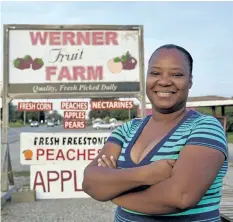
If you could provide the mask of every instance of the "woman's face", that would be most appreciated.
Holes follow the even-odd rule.
[[[146,90],[147,96],[151,102],[154,108],[160,111],[169,111],[173,112],[178,110],[184,106],[186,102],[188,95],[189,90],[192,84],[192,79],[189,70],[190,66],[188,60],[183,53],[176,49],[160,49],[155,53],[151,59],[148,69],[146,84]]]

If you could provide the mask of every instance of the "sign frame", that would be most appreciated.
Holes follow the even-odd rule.
[[[144,57],[144,29],[143,25],[66,25],[62,24],[52,25],[36,24],[38,25],[26,24],[4,24],[3,29],[4,38],[3,41],[3,81],[2,104],[3,115],[2,122],[2,149],[5,154],[3,163],[5,167],[1,170],[1,185],[2,183],[1,190],[3,192],[8,192],[9,188],[9,183],[14,186],[14,182],[13,175],[11,169],[10,151],[8,144],[8,121],[9,111],[8,106],[10,102],[14,99],[64,99],[77,98],[75,99],[84,98],[97,98],[101,97],[105,98],[114,97],[120,97],[124,98],[135,97],[141,102],[142,112],[142,117],[146,117],[146,105],[145,82]],[[123,30],[128,31],[132,30],[134,31],[138,31],[138,38],[139,57],[138,61],[139,67],[139,90],[136,92],[120,92],[116,93],[96,92],[74,93],[33,93],[9,93],[9,67],[10,63],[9,58],[9,44],[10,46],[9,38],[11,30],[54,30],[58,31],[65,30],[80,30],[117,30],[115,31]]]
[[[144,59],[144,48],[143,33],[144,33],[142,25],[39,25],[13,24],[11,25],[4,25],[4,46],[5,44],[4,51],[4,85],[6,88],[7,96],[13,99],[55,99],[78,98],[88,98],[111,97],[138,97],[142,100],[145,99],[140,97],[145,96],[145,92]],[[139,59],[138,63],[139,67],[139,90],[130,92],[91,92],[57,93],[10,93],[9,72],[9,67],[10,63],[9,58],[9,43],[10,45],[9,39],[11,30],[52,30],[56,31],[73,30],[103,30],[126,31],[138,31],[138,38]]]

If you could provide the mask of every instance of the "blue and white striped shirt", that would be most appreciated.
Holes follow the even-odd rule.
[[[135,119],[123,124],[112,132],[107,141],[108,142],[116,143],[122,147],[118,162],[118,168],[128,168],[150,164],[151,162],[163,159],[177,159],[182,148],[186,145],[198,145],[207,147],[221,151],[226,156],[224,163],[215,180],[196,207],[177,213],[165,215],[154,216],[142,214],[118,207],[115,216],[115,222],[140,222],[171,221],[206,222],[215,222],[220,221],[219,205],[221,200],[221,194],[223,179],[226,174],[228,166],[227,157],[227,142],[225,133],[221,124],[217,119],[211,116],[205,115],[195,111],[190,110],[182,120],[153,148],[139,164],[135,164],[130,157],[130,152],[134,144],[151,116],[148,116],[143,119]]]

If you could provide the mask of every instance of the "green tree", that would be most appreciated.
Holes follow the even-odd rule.
[[[20,114],[17,109],[17,106],[15,105],[11,102],[10,101],[8,108],[9,106],[9,120],[10,122],[14,122],[20,119]]]
[[[231,109],[226,110],[229,112],[226,112],[227,121],[226,130],[228,132],[233,132],[233,107],[228,107],[231,108]]]
[[[233,132],[233,106],[226,106],[225,109],[225,115],[227,119],[226,131],[229,132]],[[198,111],[205,114],[212,115],[212,111],[210,107],[198,107],[197,110]],[[221,107],[216,107],[216,114],[219,116],[221,116]]]
[[[57,110],[53,110],[53,112],[47,114],[47,119],[56,121],[61,120],[62,120],[62,116],[61,115]]]
[[[26,119],[27,123],[29,120],[36,121],[40,121],[39,118],[39,113],[37,112],[26,112]]]
[[[99,118],[101,119],[104,118],[108,116],[110,116],[110,114],[109,110],[91,110],[89,113],[89,119],[96,118],[94,119]]]

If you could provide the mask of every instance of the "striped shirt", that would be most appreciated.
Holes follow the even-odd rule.
[[[167,221],[175,222],[179,221],[196,222],[215,222],[220,221],[219,205],[221,200],[221,195],[223,180],[228,168],[227,155],[227,142],[224,130],[220,122],[214,117],[202,114],[191,109],[180,122],[153,148],[139,164],[135,164],[130,157],[130,153],[133,146],[143,129],[149,120],[151,115],[148,116],[143,119],[134,119],[125,123],[113,131],[109,137],[108,142],[116,143],[122,147],[118,162],[118,168],[130,168],[150,164],[151,162],[163,159],[177,159],[182,148],[186,145],[197,145],[219,150],[225,155],[225,161],[213,183],[197,205],[196,207],[176,213],[164,215],[147,215],[125,209],[118,206],[115,216],[115,222],[144,222]],[[147,189],[145,187],[141,189]]]

